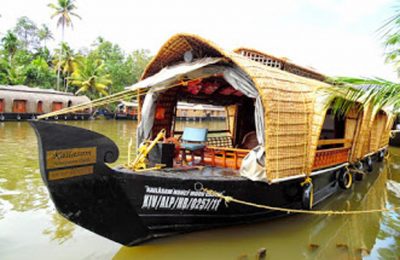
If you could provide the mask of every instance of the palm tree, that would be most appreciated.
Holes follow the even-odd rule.
[[[16,52],[18,48],[18,40],[15,34],[10,31],[7,31],[6,35],[3,37],[1,41],[4,49],[5,49],[8,54],[9,63],[11,63],[12,59]]]
[[[61,43],[64,42],[64,35],[65,27],[69,27],[69,26],[73,27],[71,16],[74,16],[80,19],[81,19],[81,17],[73,11],[77,9],[78,8],[74,5],[75,0],[57,0],[57,5],[52,3],[48,4],[48,5],[54,12],[51,17],[51,18],[58,17],[57,24],[57,26],[61,26],[62,30],[62,34]],[[59,89],[60,73],[60,68],[58,68],[57,77],[57,89]]]
[[[50,30],[47,25],[43,24],[42,25],[38,32],[38,37],[41,42],[43,41],[44,43],[44,47],[46,47],[46,43],[48,39],[49,40],[54,39],[52,32]]]
[[[333,81],[333,86],[322,90],[334,95],[335,97],[332,104],[333,112],[344,115],[353,108],[357,106],[360,110],[368,105],[372,106],[373,116],[381,109],[385,107],[391,107],[394,112],[400,111],[400,84],[392,82],[379,78],[361,78],[341,77],[343,78],[338,78]]]
[[[106,96],[108,95],[107,90],[112,83],[110,75],[106,73],[104,64],[101,60],[88,57],[77,62],[77,66],[75,70],[69,79],[72,86],[78,88],[75,94],[86,93],[93,97],[100,95]]]
[[[82,60],[82,56],[78,55],[76,55],[72,49],[66,43],[62,43],[61,47],[63,48],[61,49],[56,49],[54,58],[53,63],[57,69],[58,68],[62,71],[64,78],[64,82],[65,92],[69,91],[68,90],[69,85],[69,81],[68,79],[76,69],[78,65],[78,62]]]
[[[340,113],[345,113],[357,104],[361,104],[360,109],[368,105],[372,106],[373,114],[378,112],[382,107],[392,107],[394,112],[399,113],[400,109],[400,84],[379,78],[362,78],[340,77],[342,78],[333,79],[332,82],[334,86],[325,90],[335,95],[339,95],[333,102],[333,110]],[[399,76],[400,74],[400,5],[395,9],[395,14],[388,19],[386,21],[378,30],[384,39],[386,61],[393,64]]]

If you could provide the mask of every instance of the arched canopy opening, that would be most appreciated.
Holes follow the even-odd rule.
[[[294,75],[276,68],[272,68],[251,60],[241,55],[225,51],[213,44],[197,36],[184,34],[180,34],[173,37],[164,44],[145,70],[142,77],[142,81],[131,87],[141,89],[147,92],[146,96],[139,99],[139,111],[141,119],[138,129],[138,144],[144,139],[152,137],[161,127],[166,126],[169,136],[173,133],[177,101],[195,102],[202,104],[225,106],[228,120],[227,125],[234,146],[238,145],[255,130],[260,150],[254,151],[253,162],[258,163],[258,171],[251,170],[243,175],[254,180],[272,180],[306,173],[312,171],[310,163],[313,158],[311,153],[312,137],[316,134],[313,126],[314,102],[316,95],[316,89],[327,85],[326,83]],[[183,73],[176,73],[179,69]]]
[[[358,134],[362,120],[363,111],[358,103],[354,104],[348,113],[345,114],[335,113],[332,108],[332,104],[328,103],[324,113],[322,113],[319,119],[315,121],[319,130],[318,140],[315,140],[315,154],[312,168],[315,170],[348,162],[352,153],[354,152],[353,145]]]
[[[385,129],[389,119],[388,114],[383,110],[379,110],[376,114],[372,121],[371,120],[370,130],[366,138],[363,148],[363,154],[365,155],[373,152],[385,146],[384,142],[382,142],[383,137],[385,132],[386,132]]]

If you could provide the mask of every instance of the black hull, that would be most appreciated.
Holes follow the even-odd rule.
[[[64,217],[77,224],[98,234],[125,245],[135,245],[153,238],[222,226],[253,222],[289,215],[285,212],[266,210],[234,203],[227,204],[221,199],[202,192],[202,187],[214,190],[238,199],[259,204],[296,209],[302,209],[303,188],[300,184],[304,181],[303,177],[272,184],[251,181],[242,177],[228,177],[212,175],[212,169],[206,168],[194,170],[188,173],[173,171],[159,171],[136,173],[120,168],[111,169],[105,163],[115,162],[118,157],[118,149],[112,141],[102,135],[86,130],[69,126],[35,121],[31,123],[35,130],[39,140],[41,174],[57,209]],[[345,166],[339,166],[313,174],[312,179],[314,187],[314,206],[340,190],[338,176]],[[54,163],[51,159],[53,155],[61,164]],[[79,156],[84,157],[80,163]],[[375,161],[378,156],[372,156]]]
[[[25,121],[34,119],[43,114],[31,113],[20,113],[22,114],[16,113],[0,113],[0,122],[7,121]],[[62,120],[66,121],[75,120],[87,120],[92,119],[92,118],[91,114],[85,113],[76,113],[74,114],[67,114],[59,116],[51,117],[50,116],[47,120],[57,121],[58,120],[62,121]]]

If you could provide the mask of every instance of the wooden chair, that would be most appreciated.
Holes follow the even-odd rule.
[[[191,155],[191,162],[193,166],[195,163],[195,154],[199,154],[201,158],[201,163],[205,162],[204,161],[204,149],[206,145],[208,130],[207,128],[192,128],[186,127],[183,132],[181,139],[182,142],[180,148],[181,153],[182,157],[182,164],[187,163],[187,159],[186,156],[188,151]]]
[[[238,148],[243,149],[250,149],[250,150],[254,148],[258,145],[257,135],[255,131],[251,131],[244,136],[242,141]]]

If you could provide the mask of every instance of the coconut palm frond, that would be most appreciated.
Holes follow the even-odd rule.
[[[371,106],[373,111],[377,112],[385,107],[391,106],[400,108],[400,84],[392,82],[379,78],[358,78],[343,77],[335,79],[336,84],[331,87],[326,89],[334,98],[331,106],[334,113],[344,115],[356,106],[361,109],[368,105]]]

